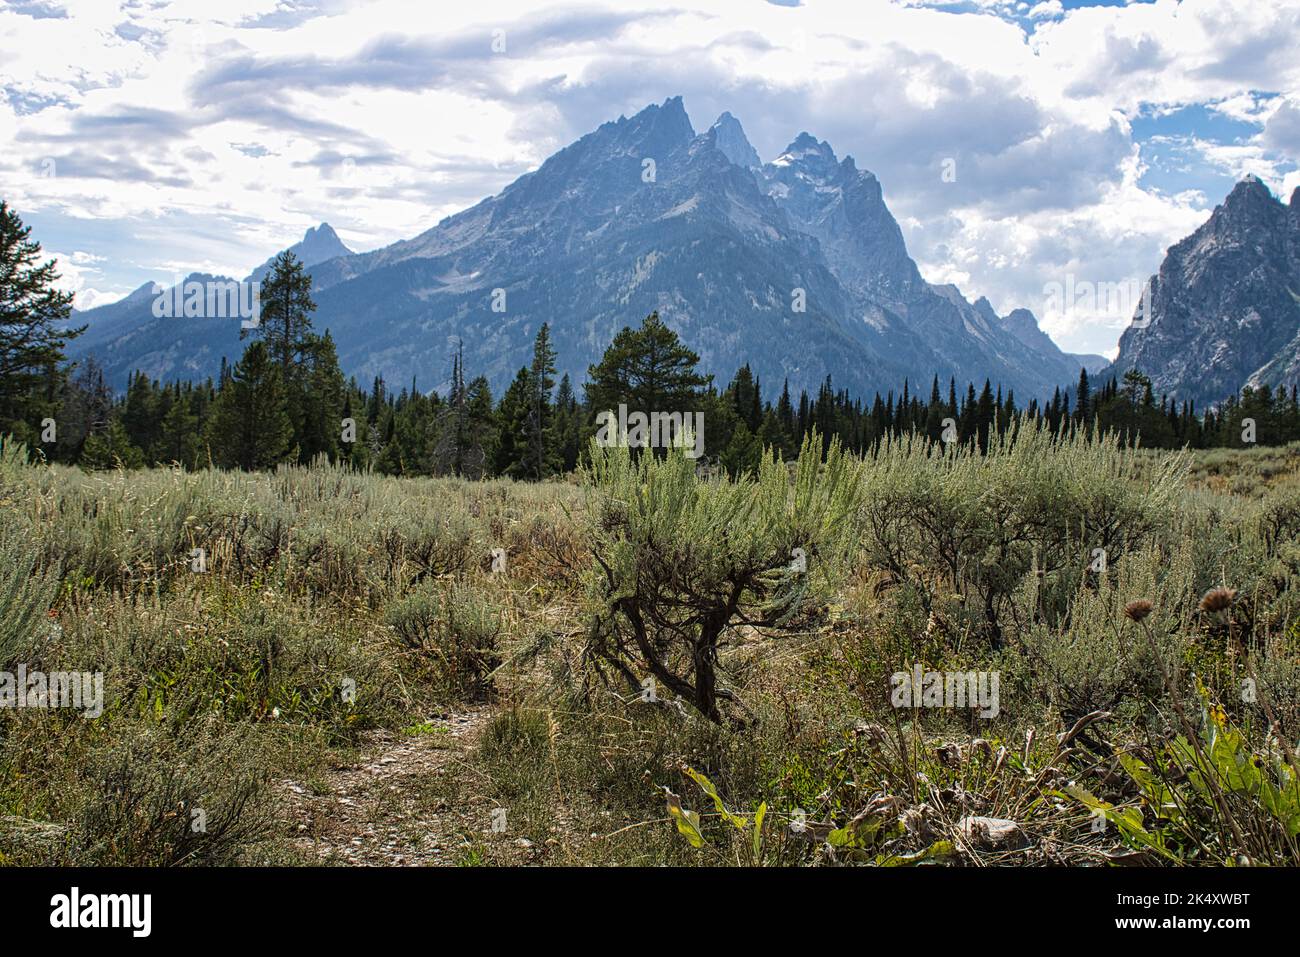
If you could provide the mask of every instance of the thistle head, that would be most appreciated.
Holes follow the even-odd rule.
[[[1225,610],[1231,607],[1237,595],[1236,589],[1221,586],[1208,590],[1200,601],[1199,606],[1202,612],[1213,613]]]
[[[1153,610],[1153,603],[1144,599],[1139,599],[1128,602],[1124,607],[1123,612],[1126,617],[1135,622],[1140,622],[1146,618]]]

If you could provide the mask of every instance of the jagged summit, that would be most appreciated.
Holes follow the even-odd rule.
[[[350,256],[354,253],[342,242],[332,227],[323,221],[319,226],[309,228],[301,241],[290,246],[287,251],[291,252],[306,266],[312,266],[341,256]],[[246,281],[262,281],[268,273],[275,258],[273,255],[249,275]]]
[[[1266,184],[1254,174],[1247,174],[1233,187],[1221,206],[1233,211],[1244,207],[1275,204],[1280,204]]]
[[[745,168],[757,168],[762,165],[759,155],[747,138],[740,122],[729,112],[723,112],[710,128],[716,146],[732,163]]]
[[[685,109],[682,96],[668,97],[662,104],[651,104],[630,117],[622,116],[614,123],[603,124],[596,132],[596,136],[609,127],[620,128],[626,133],[631,130],[634,134],[645,134],[657,141],[677,143],[694,138],[695,133]]]
[[[352,252],[341,240],[333,228],[325,221],[318,226],[307,230],[302,241],[291,248],[304,263],[311,265],[339,255],[350,255]]]
[[[1118,355],[1110,371],[1118,375],[1134,367],[1150,377],[1156,390],[1204,405],[1221,401],[1247,385],[1291,388],[1300,383],[1300,223],[1294,196],[1290,208],[1279,201],[1258,177],[1247,174],[1198,230],[1170,248],[1151,284],[1150,310],[1122,334]]]
[[[466,367],[486,376],[498,394],[531,358],[532,339],[543,321],[549,323],[561,371],[579,382],[619,330],[656,310],[700,356],[703,371],[727,379],[745,362],[763,380],[816,390],[829,375],[837,386],[863,395],[938,375],[964,382],[993,378],[1027,399],[1076,380],[1079,366],[1042,336],[1030,350],[996,319],[967,302],[956,288],[934,289],[921,278],[875,176],[805,131],[774,161],[763,165],[735,115],[726,113],[698,136],[678,95],[598,126],[495,194],[441,221],[417,236],[371,252],[350,254],[327,223],[312,229],[295,248],[312,272],[317,329],[330,329],[347,375],[418,381],[439,390],[450,370],[446,342],[463,341]],[[186,325],[156,321],[139,303],[124,303],[86,314],[93,328],[82,340],[108,357],[108,372],[121,384],[137,368],[155,377],[215,374],[222,358],[239,355],[238,324]]]
[[[818,140],[806,131],[800,133],[770,165],[776,167],[794,167],[812,175],[824,177],[832,175],[838,161],[835,152],[828,142]]]

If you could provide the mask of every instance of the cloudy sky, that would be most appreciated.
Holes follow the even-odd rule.
[[[81,309],[113,300],[142,284],[198,269],[239,276],[325,220],[357,251],[408,238],[500,188],[602,122],[680,93],[698,131],[727,109],[739,118],[765,161],[805,129],[877,174],[925,277],[990,299],[999,312],[1027,306],[1066,350],[1110,353],[1128,316],[1050,311],[1049,283],[1141,281],[1158,267],[1164,249],[1197,227],[1240,177],[1254,172],[1285,200],[1300,183],[1300,0],[1044,0],[608,0],[600,2],[349,0],[0,0],[0,191],[59,262]]]

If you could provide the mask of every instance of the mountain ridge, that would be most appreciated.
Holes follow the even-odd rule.
[[[452,341],[463,341],[468,368],[485,373],[498,394],[527,359],[537,327],[549,321],[562,369],[581,381],[617,331],[656,310],[700,356],[705,371],[723,379],[747,362],[760,378],[814,391],[825,378],[866,396],[932,378],[999,382],[1027,399],[1074,381],[1080,364],[1043,335],[1032,346],[950,287],[926,284],[910,255],[876,177],[805,130],[771,163],[761,164],[738,119],[726,112],[704,133],[696,134],[679,96],[600,125],[501,190],[412,237],[369,252],[342,253],[311,264],[319,327],[331,329],[345,373],[404,382],[416,376],[426,389],[445,386]],[[179,363],[176,330],[138,316],[146,330],[88,339],[109,355],[110,378],[119,386],[136,366],[155,378],[200,371],[218,361],[224,333],[236,358],[237,332],[216,329],[188,338],[201,357]],[[87,311],[78,319],[105,328],[105,313],[121,303]]]
[[[1134,367],[1152,379],[1153,389],[1196,402],[1199,407],[1216,404],[1248,386],[1293,387],[1300,384],[1300,187],[1293,192],[1289,204],[1280,201],[1257,176],[1246,175],[1198,229],[1169,248],[1156,274],[1149,281],[1149,300],[1120,337],[1118,356],[1105,373],[1120,376]]]

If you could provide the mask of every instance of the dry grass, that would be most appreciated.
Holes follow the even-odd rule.
[[[943,466],[901,446],[860,467],[867,494],[850,566],[836,570],[835,588],[782,637],[737,622],[723,634],[718,665],[745,706],[745,723],[711,723],[670,701],[654,703],[598,681],[583,664],[591,618],[599,610],[584,492],[572,481],[540,485],[374,477],[319,465],[260,475],[159,470],[99,473],[23,465],[11,449],[0,454],[0,533],[8,592],[40,613],[14,616],[4,641],[31,667],[104,671],[107,709],[97,720],[58,710],[0,710],[0,861],[15,863],[302,863],[311,861],[488,864],[798,864],[947,862],[977,865],[1223,862],[1273,841],[1279,860],[1298,861],[1258,797],[1201,798],[1163,757],[1183,733],[1178,708],[1202,731],[1206,702],[1277,781],[1285,781],[1284,743],[1300,736],[1300,634],[1295,584],[1300,565],[1300,484],[1293,450],[1202,453],[1182,475],[1170,456],[1074,447]],[[891,704],[891,676],[918,663],[931,670],[999,673],[1000,713],[986,720],[968,708],[897,708]],[[1160,820],[1141,785],[1141,768],[1165,777],[1189,809],[1177,820]],[[665,801],[670,790],[699,820],[700,848],[679,831]],[[1112,518],[1105,572],[1088,571],[1096,538]],[[1018,827],[1000,841],[973,818],[1008,819]],[[440,731],[468,713],[472,729],[444,739]],[[193,809],[206,810],[208,834],[189,830]],[[685,769],[716,786],[722,810]],[[767,805],[756,855],[752,815]],[[492,810],[506,810],[506,831],[492,831]],[[1097,812],[1072,786],[1111,809]],[[1139,831],[1120,827],[1131,810]]]

